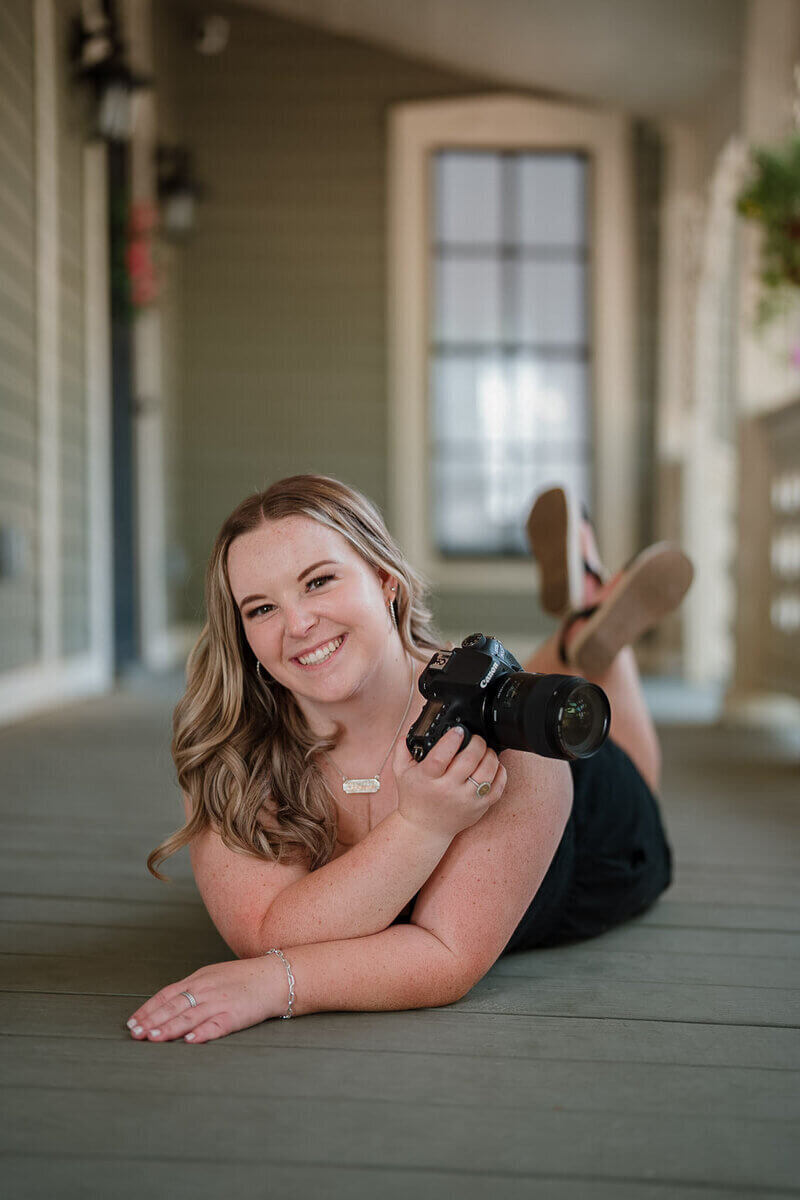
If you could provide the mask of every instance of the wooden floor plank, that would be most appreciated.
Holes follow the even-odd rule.
[[[688,878],[677,875],[667,894],[672,902],[702,905],[709,904],[723,904],[729,902],[734,893],[738,904],[760,907],[780,906],[794,910],[800,928],[800,893],[796,887],[786,884],[779,886],[774,882],[769,884],[736,880],[735,888],[729,878],[692,877]]]
[[[409,1195],[431,1200],[487,1200],[532,1200],[600,1200],[744,1200],[745,1196],[766,1200],[785,1200],[787,1192],[769,1189],[756,1191],[714,1186],[667,1188],[661,1183],[615,1179],[611,1182],[575,1175],[554,1179],[538,1174],[479,1172],[372,1167],[309,1166],[303,1161],[272,1161],[266,1179],[263,1164],[249,1164],[226,1158],[223,1149],[213,1157],[190,1162],[162,1158],[152,1159],[19,1155],[5,1157],[4,1167],[14,1200],[87,1200],[87,1176],[91,1177],[94,1195],[122,1200],[142,1200],[142,1196],[168,1196],[172,1200],[217,1200],[224,1195],[280,1197],[284,1200],[307,1200],[311,1197],[340,1200],[408,1200]]]
[[[165,925],[157,925],[153,928],[137,927],[92,926],[0,921],[0,953],[47,955],[67,953],[82,956],[128,954],[140,961],[149,959],[169,963],[176,955],[197,957],[210,962],[227,960],[234,956],[210,923],[202,930],[178,929]]]
[[[775,1025],[795,1027],[800,1023],[800,998],[795,990],[658,983],[610,980],[583,981],[567,979],[504,980],[500,974],[488,975],[459,1003],[459,1007],[473,1011],[572,1015],[687,1022],[694,1021],[722,1024]]]
[[[587,943],[577,946],[512,954],[499,960],[492,971],[492,975],[506,977],[515,976],[532,979],[605,980],[665,983],[693,983],[734,987],[800,988],[800,962],[774,957],[753,958],[743,955],[691,954],[612,950]]]
[[[19,894],[0,892],[0,920],[12,922],[36,922],[49,925],[70,924],[90,928],[95,926],[121,928],[191,930],[197,932],[214,929],[198,895],[185,902],[157,900],[116,900],[106,897],[85,898],[55,895]]]
[[[500,1109],[512,1102],[532,1115],[538,1110],[685,1116],[692,1114],[780,1122],[800,1119],[800,1071],[642,1063],[608,1063],[507,1058],[490,1060],[481,1053],[433,1056],[411,1049],[395,1054],[365,1050],[280,1047],[230,1046],[213,1058],[214,1095],[310,1098],[317,1100],[373,1100],[379,1103],[439,1104]],[[6,1087],[63,1087],[77,1091],[103,1091],[111,1078],[119,1091],[145,1090],[149,1087],[191,1095],[203,1090],[209,1082],[210,1056],[191,1056],[183,1043],[158,1045],[120,1041],[94,1045],[90,1057],[85,1043],[75,1038],[6,1039],[0,1046],[0,1078]]]
[[[446,1008],[375,1013],[317,1013],[296,1021],[270,1020],[225,1039],[225,1047],[293,1047],[399,1053],[421,1051],[428,1055],[480,1054],[490,1058],[632,1063],[663,1063],[688,1066],[759,1067],[773,1071],[800,1070],[800,1037],[795,1029],[594,1018],[486,1014]],[[53,1035],[86,1040],[131,1042],[124,1023],[130,1011],[128,999],[117,997],[0,993],[0,1033],[36,1039]]]
[[[674,901],[667,892],[640,920],[645,925],[710,929],[729,929],[798,932],[797,910],[790,906],[747,905],[736,902],[713,904],[702,904]]]
[[[610,950],[618,949],[652,951],[656,953],[712,954],[747,955],[752,957],[775,956],[796,960],[800,959],[800,933],[774,932],[770,930],[711,929],[701,928],[679,928],[643,923],[638,919],[603,934],[601,943]]]
[[[155,902],[164,896],[162,890],[167,886],[146,873],[143,860],[132,859],[115,867],[100,860],[82,865],[70,860],[48,864],[46,869],[34,862],[20,862],[19,857],[0,854],[0,877],[5,891],[15,893],[35,893],[45,896],[57,896]],[[166,871],[173,881],[169,886],[169,900],[197,904],[199,898],[193,879],[185,869],[180,872],[174,867]]]
[[[119,1093],[110,1080],[106,1090],[82,1090],[80,1105],[69,1088],[0,1088],[6,1117],[0,1128],[0,1152],[35,1153],[45,1139],[49,1153],[95,1153],[101,1128],[107,1153],[193,1159],[207,1154],[210,1146],[223,1146],[237,1161],[267,1163],[287,1157],[304,1161],[409,1168],[538,1172],[557,1177],[561,1172],[608,1179],[618,1176],[624,1163],[624,1177],[657,1179],[667,1184],[710,1184],[745,1187],[795,1188],[797,1181],[797,1123],[744,1121],[729,1117],[535,1111],[532,1115],[513,1101],[501,1108],[357,1101],[228,1096],[176,1095],[151,1087]],[[202,1054],[213,1064],[215,1049],[182,1046],[183,1052]],[[213,1070],[209,1071],[207,1089],[213,1092]]]
[[[698,1021],[728,1024],[792,1026],[800,1023],[800,998],[792,989],[634,981],[630,979],[578,979],[566,977],[506,978],[492,971],[452,1008],[483,1012],[589,1016],[672,1021]],[[19,992],[55,992],[79,994],[113,994],[145,999],[163,987],[188,976],[205,964],[200,958],[134,959],[125,953],[112,952],[101,957],[73,955],[0,954],[0,990]]]

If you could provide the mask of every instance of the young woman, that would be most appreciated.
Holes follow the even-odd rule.
[[[187,843],[198,888],[213,922],[238,959],[208,966],[166,987],[134,1012],[127,1024],[136,1039],[206,1041],[265,1020],[322,1011],[400,1009],[446,1005],[464,996],[503,953],[595,935],[649,906],[671,881],[671,856],[655,798],[659,783],[659,747],[641,693],[629,641],[678,602],[692,575],[686,558],[670,548],[652,548],[613,580],[605,579],[589,523],[578,519],[562,488],[545,493],[531,512],[528,537],[542,565],[543,593],[551,610],[564,610],[575,597],[592,609],[563,615],[562,630],[524,664],[527,671],[587,674],[607,691],[612,708],[611,739],[594,758],[570,764],[512,750],[496,755],[478,735],[461,751],[461,731],[450,730],[420,764],[409,755],[404,737],[425,703],[416,683],[434,651],[445,648],[423,603],[423,584],[390,536],[377,509],[358,492],[327,476],[302,475],[285,479],[244,501],[224,523],[211,554],[206,581],[207,620],[188,662],[186,691],[175,710],[173,752],[186,811],[186,825],[149,855],[149,869]],[[586,565],[575,577],[576,546]]]

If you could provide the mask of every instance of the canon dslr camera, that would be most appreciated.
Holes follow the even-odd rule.
[[[481,736],[495,753],[508,748],[532,752],[542,756],[569,760],[586,758],[597,752],[607,738],[610,725],[610,706],[604,690],[580,677],[526,673],[498,639],[477,632],[464,639],[460,648],[434,654],[420,678],[418,686],[428,702],[405,738],[410,754],[420,762],[451,727],[461,724],[466,730],[462,750],[473,734]]]

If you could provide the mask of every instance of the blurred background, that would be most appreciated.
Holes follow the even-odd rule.
[[[0,719],[5,723],[154,674],[175,680],[201,625],[203,567],[220,522],[245,495],[295,471],[333,474],[368,493],[429,583],[436,622],[454,641],[477,628],[501,637],[520,658],[553,628],[539,608],[522,525],[535,492],[557,480],[571,480],[591,510],[610,569],[652,540],[674,538],[694,557],[698,576],[680,614],[640,644],[639,656],[662,714],[800,727],[800,274],[800,4],[788,0],[386,0],[265,0],[219,5],[182,0],[3,0],[0,22]]]

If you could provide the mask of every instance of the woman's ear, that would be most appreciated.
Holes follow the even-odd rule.
[[[398,579],[394,576],[383,573],[384,577],[382,583],[382,589],[386,605],[390,604],[397,599],[399,591]]]

